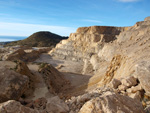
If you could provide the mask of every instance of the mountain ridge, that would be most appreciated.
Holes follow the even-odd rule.
[[[40,31],[35,33],[34,33],[27,38],[23,40],[15,41],[14,41],[10,43],[5,45],[6,46],[14,46],[18,45],[22,46],[35,47],[53,47],[59,42],[63,39],[67,39],[69,37],[64,37],[50,32],[48,31]]]

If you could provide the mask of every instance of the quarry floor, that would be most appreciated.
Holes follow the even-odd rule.
[[[34,100],[42,97],[49,98],[55,95],[51,94],[50,94],[43,79],[41,74],[38,72],[39,66],[38,62],[39,63],[48,63],[52,65],[64,75],[64,79],[65,77],[70,83],[70,84],[67,89],[63,92],[62,93],[66,95],[71,97],[72,96],[77,96],[86,92],[87,86],[87,85],[89,81],[92,76],[90,75],[85,75],[81,74],[82,69],[83,67],[82,63],[78,62],[69,61],[57,59],[52,58],[49,54],[45,53],[43,53],[38,59],[33,62],[29,63],[28,64],[29,69],[36,75],[36,81],[37,81],[35,85],[36,87],[34,92],[31,96],[26,98],[26,99],[30,99]],[[0,65],[9,68],[13,68],[17,65],[13,62],[9,61],[5,61],[1,62],[0,60]]]
[[[52,58],[49,54],[45,53],[44,53],[33,63],[29,63],[28,65],[29,69],[39,77],[37,84],[37,88],[34,93],[34,94],[29,98],[34,100],[38,98],[43,97],[49,98],[49,97],[53,96],[53,95],[49,93],[43,80],[40,74],[39,72],[38,74],[38,67],[37,63],[48,63],[52,65],[62,73],[63,73],[64,77],[65,78],[71,83],[70,87],[69,85],[66,91],[65,89],[65,92],[61,92],[68,96],[76,96],[84,93],[85,91],[90,78],[91,78],[91,75],[85,75],[81,74],[81,73],[83,66],[81,63],[77,62],[62,60],[54,58]]]

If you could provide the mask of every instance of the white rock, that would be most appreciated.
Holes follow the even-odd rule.
[[[121,81],[117,79],[113,79],[110,83],[109,86],[112,88],[117,89],[120,84],[121,86]]]
[[[140,62],[140,63],[136,65],[136,73],[138,77],[138,81],[139,80],[142,87],[145,91],[146,93],[146,95],[150,96],[150,61],[144,61]]]
[[[109,92],[105,92],[102,96],[92,99],[84,104],[80,110],[79,113],[144,113],[144,110],[141,103],[138,101],[134,99],[130,98],[126,96],[124,96],[110,92],[108,91]]]
[[[136,86],[132,86],[131,88],[127,89],[127,92],[130,93],[134,93],[138,91],[142,91],[143,89],[140,84]]]
[[[134,99],[136,99],[140,101],[141,97],[141,93],[142,92],[138,91],[135,93],[128,93],[128,96]]]
[[[119,85],[118,89],[121,91],[125,91],[128,87],[124,85]]]

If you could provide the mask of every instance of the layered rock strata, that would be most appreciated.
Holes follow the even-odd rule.
[[[77,61],[81,61],[83,66],[83,73],[87,73],[93,70],[94,72],[93,76],[90,79],[87,85],[86,91],[93,90],[93,86],[94,87],[100,88],[98,87],[107,86],[110,82],[115,90],[119,93],[141,101],[144,107],[148,110],[149,103],[150,99],[149,88],[149,77],[150,73],[149,66],[150,55],[148,51],[150,51],[150,45],[149,47],[150,39],[150,22],[149,17],[144,20],[145,21],[137,22],[135,25],[131,27],[118,28],[112,27],[100,27],[94,26],[90,27],[80,28],[75,33],[71,34],[68,40],[64,40],[56,46],[53,50],[48,53],[54,57]],[[58,57],[62,55],[64,57]],[[92,104],[97,104],[96,102]],[[116,83],[118,84],[113,84]]]
[[[54,57],[56,57],[62,59],[77,61],[83,62],[84,66],[85,67],[84,72],[87,70],[88,66],[86,68],[86,66],[90,60],[90,59],[93,55],[98,53],[99,49],[100,49],[103,47],[104,43],[108,43],[114,41],[116,38],[120,33],[120,32],[124,31],[128,29],[128,27],[116,27],[98,26],[93,26],[89,27],[82,27],[77,29],[76,33],[71,33],[69,39],[67,40],[63,40],[58,44],[57,44],[56,48],[55,48],[51,51],[48,53]],[[93,65],[93,68],[95,64],[90,63]],[[94,68],[95,70],[97,69],[95,68]]]
[[[78,61],[82,61],[83,69],[82,73],[87,73],[93,71],[94,71],[94,75],[89,81],[88,87],[99,82],[99,86],[104,85],[109,82],[114,78],[120,79],[121,78],[127,76],[134,76],[137,78],[139,75],[139,73],[136,73],[137,67],[137,65],[140,65],[142,61],[147,62],[149,59],[149,53],[146,51],[149,51],[150,31],[150,24],[149,17],[144,20],[146,21],[137,22],[134,26],[130,27],[125,27],[121,28],[115,27],[95,26],[89,27],[85,27],[77,29],[76,33],[72,33],[69,38],[68,40],[62,40],[54,49],[49,52],[49,54],[55,57],[66,59],[68,59]]]

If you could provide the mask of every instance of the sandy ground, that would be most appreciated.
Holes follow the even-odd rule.
[[[71,87],[68,87],[68,91],[63,93],[67,93],[72,95],[76,94],[75,95],[79,93],[83,93],[86,88],[87,88],[87,83],[88,85],[89,79],[92,77],[89,75],[82,75],[81,73],[83,66],[80,62],[77,62],[62,60],[52,58],[49,54],[45,53],[41,55],[40,58],[35,61],[37,63],[42,62],[51,64],[55,67],[61,72],[63,73],[65,78],[70,81],[71,85]],[[60,68],[57,68],[58,67]]]
[[[28,66],[32,73],[34,73],[36,77],[35,76],[36,81],[35,86],[36,87],[34,93],[35,94],[33,94],[29,97],[25,98],[28,99],[35,100],[42,97],[49,98],[53,96],[54,95],[50,94],[42,77],[42,76],[38,71],[39,67],[37,66],[40,66],[32,63],[29,63]],[[12,69],[10,68],[14,69],[16,67],[16,63],[11,61],[0,61],[0,67],[5,67],[9,69]]]
[[[82,70],[83,66],[82,63],[70,61],[63,60],[57,59],[52,58],[49,54],[45,53],[44,53],[40,56],[41,57],[34,62],[39,62],[48,63],[52,65],[57,68],[58,67],[61,65],[61,68],[57,70],[59,70],[61,72],[65,72],[76,73],[80,74]]]
[[[39,66],[35,64],[28,64],[29,69],[33,72],[31,73],[35,73],[33,74],[36,75],[36,79],[37,83],[36,81],[35,86],[36,87],[34,92],[33,95],[32,95],[26,99],[30,99],[35,100],[42,97],[49,98],[53,96],[53,94],[51,94],[48,90],[48,88],[47,88],[45,83],[42,77],[42,75],[38,72]]]
[[[95,87],[95,86],[93,85],[97,83],[93,82],[90,83],[90,81],[99,81],[100,80],[95,77],[94,80],[93,79],[91,75],[84,75],[80,73],[82,73],[83,65],[81,62],[76,62],[72,61],[62,60],[54,58],[52,58],[49,54],[45,53],[42,53],[39,58],[33,62],[31,62],[27,64],[29,68],[36,76],[37,81],[35,84],[35,88],[36,86],[34,93],[29,97],[26,98],[29,99],[35,100],[42,97],[48,98],[53,96],[55,95],[50,94],[41,74],[38,71],[39,67],[39,63],[48,63],[52,65],[60,71],[69,82],[70,80],[71,85],[68,85],[68,87],[66,91],[65,89],[62,93],[66,95],[73,96],[77,96],[84,93],[89,91]],[[15,68],[16,65],[17,64],[11,61],[0,61],[0,66],[9,68],[7,69]]]
[[[57,59],[51,58],[51,56],[46,53],[44,53],[33,63],[28,63],[28,66],[31,71],[36,75],[37,82],[35,84],[35,89],[34,94],[29,97],[26,98],[34,100],[39,98],[44,97],[48,98],[53,96],[55,95],[50,94],[43,79],[41,74],[38,71],[39,67],[38,63],[48,63],[53,65],[54,67],[58,68],[59,71],[63,73],[65,78],[70,81],[71,85],[72,86],[68,86],[68,90],[65,91],[67,92],[62,92],[72,95],[77,94],[82,92],[82,94],[87,87],[86,85],[91,77],[90,75],[82,75],[81,73],[83,66],[81,63],[77,62],[61,60]],[[16,63],[9,61],[0,61],[0,66],[6,67],[10,69],[11,68],[15,68],[16,64]]]

